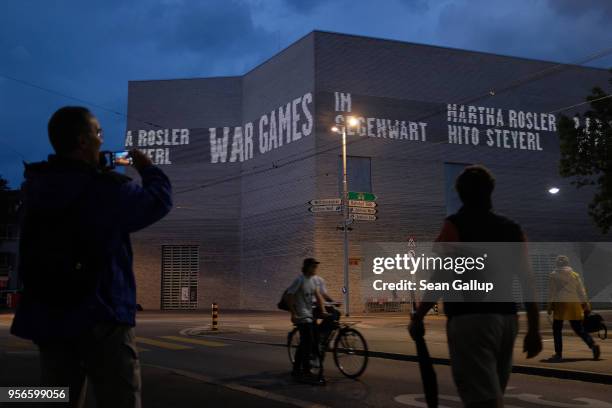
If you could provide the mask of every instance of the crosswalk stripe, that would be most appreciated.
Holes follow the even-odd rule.
[[[218,347],[227,346],[227,344],[215,341],[206,340],[190,338],[177,336],[159,336],[165,339],[194,344],[202,345],[212,347]]]
[[[0,348],[1,347],[9,349],[36,349],[36,347],[32,342],[18,339],[9,339],[8,341],[2,344],[0,344]]]
[[[154,346],[171,350],[179,350],[190,349],[194,347],[192,347],[180,344],[172,343],[153,339],[141,337],[136,337],[136,342]]]
[[[249,327],[250,332],[255,333],[265,333],[266,331],[263,325],[254,324],[250,324]]]

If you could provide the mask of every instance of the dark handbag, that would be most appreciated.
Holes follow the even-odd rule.
[[[591,333],[599,331],[602,325],[604,320],[602,316],[598,314],[590,314],[586,316],[585,317],[583,323],[584,328],[587,332]]]

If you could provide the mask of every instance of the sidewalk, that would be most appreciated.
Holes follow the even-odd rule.
[[[522,350],[524,336],[527,325],[525,315],[520,315],[519,334],[515,343],[513,371],[526,374],[531,374],[596,382],[612,383],[612,339],[602,340],[594,337],[601,350],[601,358],[595,362],[592,358],[592,351],[573,332],[567,323],[563,329],[564,361],[554,363],[547,360],[554,354],[554,345],[550,324],[544,316],[541,317],[541,332],[543,340],[543,351],[534,358],[528,360]],[[392,328],[380,329],[375,331],[363,329],[371,350],[381,357],[404,359],[402,355],[416,357],[416,348],[406,331],[406,326],[404,322]],[[442,316],[429,316],[426,320],[426,340],[431,356],[436,359],[438,363],[448,364],[448,352],[445,327],[446,323],[446,318]],[[366,323],[372,318],[362,317]]]

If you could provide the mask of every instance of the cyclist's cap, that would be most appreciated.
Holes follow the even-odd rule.
[[[313,258],[305,258],[303,262],[303,266],[306,267],[313,265],[316,265],[320,263],[320,262]]]

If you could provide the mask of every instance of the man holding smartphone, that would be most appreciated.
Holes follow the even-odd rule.
[[[135,149],[128,154],[142,179],[142,184],[134,183],[128,176],[100,167],[100,147],[103,142],[101,125],[90,111],[82,107],[64,107],[55,112],[48,123],[49,138],[55,152],[47,161],[25,165],[25,181],[22,187],[23,199],[21,228],[19,277],[23,284],[23,297],[16,312],[11,331],[14,335],[31,340],[40,348],[42,386],[70,386],[70,407],[84,405],[88,379],[92,384],[98,407],[141,407],[141,381],[139,360],[134,337],[136,298],[135,278],[132,267],[132,253],[129,234],[151,225],[165,216],[172,207],[171,186],[168,178],[146,155]]]

